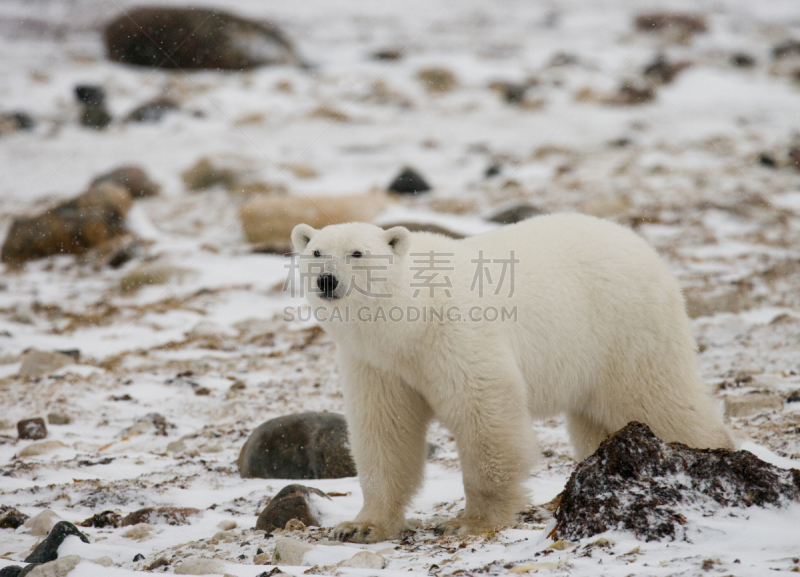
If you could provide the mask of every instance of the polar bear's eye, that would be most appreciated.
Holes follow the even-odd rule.
[[[320,253],[319,250],[315,250],[313,253],[313,256],[316,257],[320,257]]]
[[[363,255],[361,251],[355,251],[352,253],[352,257],[355,258],[361,258]]]

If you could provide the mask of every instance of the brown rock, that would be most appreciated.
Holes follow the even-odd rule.
[[[191,508],[163,507],[155,508],[150,507],[141,509],[129,514],[123,518],[120,523],[122,527],[144,523],[152,524],[163,523],[170,525],[182,525],[190,523],[187,518],[200,513],[199,509]]]
[[[47,437],[47,429],[43,418],[22,419],[17,423],[18,437],[20,439],[38,440]]]
[[[678,42],[686,41],[696,34],[708,31],[708,25],[705,17],[699,14],[661,11],[655,11],[638,15],[635,20],[635,26],[637,30],[649,33],[656,33]]]
[[[91,182],[91,188],[105,182],[110,182],[126,189],[133,198],[138,198],[154,196],[158,194],[160,190],[160,186],[151,180],[147,174],[142,168],[135,165],[125,165],[97,177]]]
[[[271,532],[277,529],[283,529],[289,521],[296,520],[307,526],[320,526],[320,522],[312,510],[310,499],[311,494],[330,499],[325,493],[317,489],[297,484],[293,484],[285,487],[273,497],[259,516],[256,525],[256,529]]]
[[[350,222],[370,222],[389,205],[389,201],[386,196],[379,194],[365,194],[363,195],[311,197],[290,196],[261,198],[248,203],[241,211],[240,215],[247,240],[251,243],[284,248],[291,246],[291,231],[297,224],[305,223],[315,228],[321,228],[328,225]]]
[[[724,507],[780,506],[790,501],[800,501],[800,469],[780,469],[761,460],[748,451],[733,451],[722,449],[693,449],[679,443],[665,443],[656,437],[645,424],[632,422],[602,443],[595,453],[579,464],[567,483],[554,516],[557,522],[552,537],[573,541],[610,530],[628,530],[644,541],[685,538],[686,512],[691,511],[699,515],[713,515]]]
[[[0,528],[5,529],[15,529],[23,525],[29,517],[15,508],[5,505],[0,505]]]
[[[57,254],[80,254],[125,232],[124,219],[133,202],[127,190],[110,182],[103,182],[72,200],[59,204],[37,216],[15,218],[3,245],[1,259],[7,263],[20,263]]]
[[[80,523],[78,524],[83,527],[104,528],[109,527],[118,528],[121,523],[121,515],[112,510],[108,510],[100,513],[96,514]]]
[[[433,67],[420,70],[417,75],[418,78],[430,93],[442,93],[451,91],[458,86],[458,81],[454,74],[449,69]]]
[[[298,64],[299,60],[295,54],[289,41],[275,25],[244,19],[223,11],[201,8],[176,8],[145,6],[128,11],[108,24],[104,34],[108,58],[122,63],[161,68],[242,70],[270,64]]]

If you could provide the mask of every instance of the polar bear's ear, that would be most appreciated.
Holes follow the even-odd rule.
[[[411,233],[407,228],[400,226],[396,226],[385,231],[384,234],[387,242],[392,252],[395,256],[402,257],[410,250]]]
[[[292,232],[291,237],[294,248],[299,252],[303,251],[307,246],[317,231],[312,227],[306,224],[300,224],[295,226]]]

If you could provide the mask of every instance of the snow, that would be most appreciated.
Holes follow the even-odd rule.
[[[58,552],[84,557],[69,576],[133,575],[163,555],[172,561],[167,573],[185,556],[218,557],[230,575],[255,576],[273,567],[252,565],[258,548],[271,556],[274,540],[252,530],[267,500],[292,480],[240,479],[234,462],[247,435],[268,418],[309,410],[343,411],[332,342],[323,336],[306,343],[311,323],[286,324],[281,310],[304,302],[281,292],[288,265],[281,256],[251,253],[237,216],[249,199],[217,189],[187,192],[180,174],[206,155],[250,166],[257,178],[298,195],[338,195],[383,190],[404,165],[413,166],[435,187],[430,196],[395,201],[377,222],[428,222],[468,235],[495,228],[482,217],[521,201],[548,211],[589,211],[631,225],[660,251],[683,287],[707,297],[734,290],[746,304],[693,320],[701,373],[721,404],[725,396],[765,390],[786,397],[800,389],[800,212],[799,171],[787,163],[788,148],[800,145],[800,90],[797,83],[771,65],[772,45],[800,34],[796,0],[645,3],[575,0],[553,3],[422,0],[368,3],[339,0],[271,4],[250,0],[193,2],[279,23],[312,68],[267,67],[243,73],[158,71],[121,66],[104,59],[101,25],[135,0],[7,0],[0,5],[0,112],[24,110],[38,119],[34,131],[0,135],[0,238],[4,238],[12,216],[31,213],[83,191],[92,178],[122,164],[140,164],[162,188],[160,197],[136,200],[127,224],[145,243],[147,262],[97,270],[64,255],[0,272],[0,430],[0,501],[32,516],[48,508],[76,524],[103,510],[131,511],[152,505],[200,508],[187,526],[156,525],[150,537],[138,542],[124,537],[125,529],[85,529],[90,545],[69,537]],[[442,448],[427,464],[425,485],[407,511],[421,528],[407,539],[372,545],[327,545],[327,528],[284,533],[315,546],[304,561],[322,575],[376,576],[540,572],[556,575],[685,575],[707,571],[755,576],[799,566],[798,508],[729,510],[710,517],[689,517],[689,541],[645,543],[615,531],[553,551],[547,515],[485,537],[436,538],[431,526],[463,509],[464,497],[454,440],[436,424],[428,438]],[[744,448],[780,468],[800,467],[800,403],[784,403],[784,408],[728,421]],[[534,504],[543,506],[559,494],[574,466],[563,418],[535,423],[543,455],[526,484]],[[659,54],[693,63],[644,106],[610,106],[600,101]],[[710,30],[679,46],[632,30],[633,16],[644,8],[699,11],[707,16]],[[302,481],[337,496],[315,501],[325,528],[353,518],[363,502],[357,479]],[[16,420],[63,411],[74,419],[67,425],[48,425],[48,438],[67,446],[35,457],[16,458],[32,441],[16,441]],[[115,124],[98,133],[80,126],[72,89],[81,82],[104,85]],[[20,355],[27,349],[81,350],[81,362],[32,380],[19,379]],[[138,266],[169,266],[183,271],[167,283],[120,294],[120,279]],[[181,109],[155,125],[120,121],[138,105],[164,93],[179,101]],[[22,529],[0,529],[0,567],[20,562],[39,540]],[[436,66],[453,71],[460,84],[453,92],[430,96],[415,76],[421,68]],[[529,107],[511,106],[487,86],[493,81],[529,81]],[[329,567],[365,548],[388,558],[383,571]],[[165,436],[130,428],[156,411],[170,424]],[[222,520],[236,520],[235,540],[208,545]],[[435,202],[457,199],[475,207],[462,214],[437,213]],[[405,48],[401,61],[370,60],[375,49]],[[728,63],[732,52],[747,52],[758,64],[749,70]],[[340,122],[312,115],[323,106],[348,116]],[[318,176],[300,179],[289,167],[302,163]],[[776,169],[758,164],[762,152],[777,158]],[[488,180],[483,173],[494,162],[502,165],[501,174]],[[111,569],[88,561],[105,555],[118,565]],[[553,65],[559,52],[575,56],[573,64]],[[187,447],[169,454],[166,445],[181,439]],[[281,567],[298,577],[309,567]]]

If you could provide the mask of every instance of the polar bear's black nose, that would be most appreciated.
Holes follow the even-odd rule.
[[[318,278],[317,285],[324,298],[333,298],[333,292],[339,284],[336,277],[329,273],[323,273]]]

